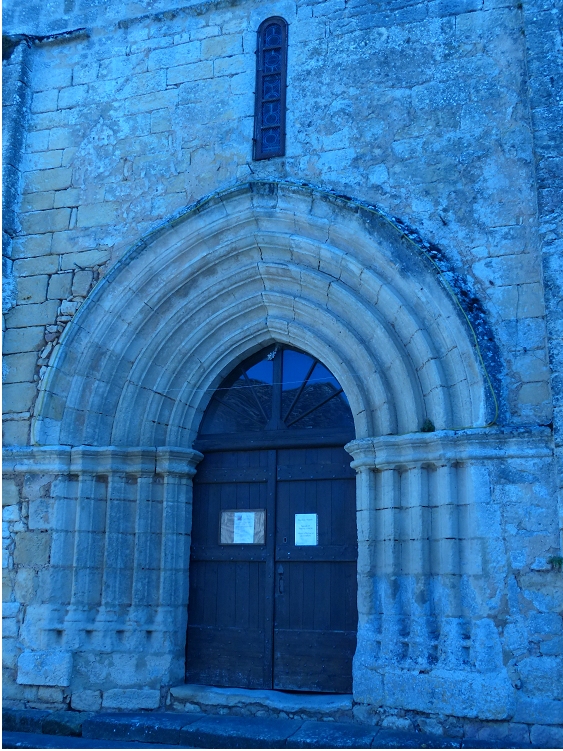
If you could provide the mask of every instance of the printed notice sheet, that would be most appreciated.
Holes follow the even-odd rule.
[[[318,514],[295,514],[295,546],[305,546],[318,545]]]
[[[233,542],[236,544],[250,544],[254,543],[254,524],[255,516],[254,512],[234,512],[234,521]]]
[[[220,533],[220,544],[257,544],[261,545],[265,544],[265,510],[261,509],[254,510],[225,510],[221,512]]]

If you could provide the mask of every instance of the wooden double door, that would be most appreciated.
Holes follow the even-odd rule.
[[[352,660],[356,644],[357,614],[357,537],[355,515],[355,477],[348,454],[340,447],[325,446],[317,448],[279,448],[209,452],[201,463],[194,481],[193,521],[187,642],[186,681],[192,684],[345,693],[352,690]],[[249,520],[254,526],[254,538],[249,538]]]

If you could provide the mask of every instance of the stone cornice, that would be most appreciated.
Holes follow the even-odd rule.
[[[99,474],[122,473],[145,475],[152,474],[175,474],[191,477],[195,474],[196,466],[203,457],[201,453],[192,449],[173,447],[131,447],[109,446],[102,447],[82,446],[75,447],[61,446],[37,446],[33,447],[6,447],[3,451],[3,473],[36,473],[57,474],[88,473]]]
[[[551,432],[546,428],[513,428],[472,429],[461,431],[438,431],[431,433],[416,433],[365,438],[352,441],[346,445],[346,449],[355,459],[350,465],[356,469],[396,467],[427,463],[438,465],[462,461],[478,461],[523,458],[545,458],[553,456],[553,441]]]

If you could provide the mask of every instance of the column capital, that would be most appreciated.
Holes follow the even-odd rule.
[[[189,449],[174,447],[159,447],[156,451],[156,472],[159,474],[166,474],[183,475],[190,478],[195,475],[197,465],[204,457],[202,453],[193,449]]]
[[[353,440],[344,447],[353,457],[352,467],[358,470],[362,468],[380,469],[406,467],[428,463],[440,466],[455,462],[518,458],[547,458],[553,456],[553,443],[550,431],[546,428],[502,427],[504,428],[474,429],[459,431],[438,431],[431,433],[416,433],[371,437]]]

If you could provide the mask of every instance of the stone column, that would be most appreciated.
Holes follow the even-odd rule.
[[[403,657],[404,618],[400,602],[400,570],[401,558],[400,527],[400,508],[399,475],[395,469],[385,469],[381,471],[379,486],[380,494],[375,500],[376,507],[380,521],[378,527],[380,542],[375,551],[375,574],[378,586],[381,624],[379,661],[395,663]]]
[[[359,541],[358,587],[359,634],[353,674],[354,696],[359,703],[486,719],[506,719],[513,710],[514,692],[502,659],[502,635],[498,626],[498,606],[507,587],[506,555],[501,537],[500,510],[491,495],[488,473],[509,459],[542,458],[551,455],[546,433],[534,435],[511,429],[479,429],[359,439],[346,445],[358,474],[357,493]]]
[[[67,624],[76,627],[80,624],[84,626],[92,622],[101,600],[105,523],[107,495],[107,479],[98,477],[98,455],[86,447],[73,450],[71,454],[71,473],[78,475],[78,495],[76,502],[74,537],[73,573],[71,599],[66,619]]]
[[[457,484],[457,466],[451,463],[436,467],[435,495],[432,499],[432,570],[439,632],[438,657],[441,666],[453,669],[460,668],[464,665],[466,643],[464,637],[464,625],[462,616],[461,601],[459,518],[459,504]]]
[[[433,618],[433,601],[429,578],[430,568],[430,538],[431,530],[428,491],[428,474],[431,468],[416,463],[402,473],[401,498],[403,522],[401,531],[402,547],[401,573],[402,605],[407,633],[404,646],[406,659],[411,666],[428,667],[431,651],[431,625]]]
[[[162,629],[174,633],[183,645],[186,635],[180,632],[184,630],[187,622],[188,584],[188,576],[191,534],[193,478],[197,463],[204,457],[199,452],[176,449],[158,449],[156,473],[163,476],[163,495],[161,528],[162,540],[160,555],[160,579],[157,621]]]

